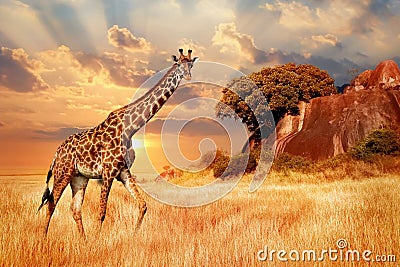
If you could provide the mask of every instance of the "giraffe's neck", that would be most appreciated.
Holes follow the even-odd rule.
[[[183,77],[177,65],[173,65],[155,86],[154,86],[144,95],[135,101],[129,104],[126,108],[124,119],[124,123],[125,133],[129,139],[142,127],[156,114],[174,92],[178,86]]]

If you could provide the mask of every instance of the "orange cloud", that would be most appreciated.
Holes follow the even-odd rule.
[[[141,37],[136,37],[126,28],[121,28],[120,29],[118,25],[114,25],[108,29],[108,39],[109,43],[115,47],[132,52],[149,52],[151,48],[151,43],[145,39]]]
[[[105,52],[99,55],[90,54],[80,51],[74,52],[69,47],[61,46],[56,49],[43,51],[37,54],[38,60],[44,65],[45,70],[42,75],[53,87],[58,86],[83,86],[93,84],[112,85],[128,87],[137,87],[154,72],[147,68],[147,61],[141,60],[133,59],[127,55],[115,53]]]
[[[95,55],[79,51],[74,51],[66,46],[61,46],[56,49],[43,51],[29,56],[23,49],[11,49],[3,47],[0,51],[0,111],[2,115],[0,129],[0,137],[12,140],[20,138],[26,139],[61,140],[79,128],[85,128],[94,126],[104,120],[108,113],[128,103],[140,84],[153,73],[148,67],[148,62],[143,59],[133,59],[126,55],[105,52],[99,55]]]
[[[254,38],[250,35],[238,32],[236,26],[234,22],[230,23],[220,23],[216,28],[215,34],[212,39],[213,46],[219,46],[221,47],[220,51],[223,53],[233,54],[235,56],[240,58],[243,57],[252,62],[257,64],[266,60],[267,55],[264,51],[257,48],[254,42]]]
[[[310,38],[313,40],[319,43],[325,44],[329,44],[333,46],[339,46],[341,45],[340,42],[336,36],[332,34],[326,34],[324,35],[314,35]]]
[[[203,46],[198,42],[191,39],[186,38],[182,38],[178,43],[179,48],[183,48],[185,51],[189,49],[191,49],[194,51],[195,51],[197,57],[202,58],[206,49],[204,46]]]
[[[258,48],[255,44],[253,35],[242,33],[238,31],[234,22],[231,23],[220,23],[215,29],[215,33],[212,39],[212,45],[221,47],[220,52],[232,56],[236,62],[243,59],[257,65],[266,64],[281,64],[284,62],[289,62],[293,61],[298,62],[299,55],[295,53],[288,54],[276,49],[270,49],[268,52]]]
[[[294,30],[299,29],[313,27],[315,21],[313,12],[308,6],[296,1],[290,2],[285,2],[277,1],[274,3],[269,3],[265,4],[264,8],[269,11],[278,12],[280,13],[279,23],[286,27]]]
[[[38,72],[42,67],[40,62],[36,60],[30,59],[27,53],[22,48],[16,49],[10,49],[3,46],[0,51],[0,87],[2,86],[10,90],[18,92],[25,92],[43,90],[49,88],[48,84],[44,81]]]

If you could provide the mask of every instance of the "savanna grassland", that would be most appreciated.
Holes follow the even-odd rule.
[[[35,214],[40,201],[44,185],[45,173],[31,176],[28,181],[24,175],[4,176],[0,177],[0,266],[287,266],[288,263],[279,262],[275,254],[274,261],[258,261],[257,252],[267,246],[271,250],[304,250],[313,249],[319,252],[325,249],[338,249],[336,242],[344,238],[348,244],[347,249],[362,251],[371,249],[373,258],[377,255],[397,255],[397,262],[375,263],[379,266],[398,266],[400,258],[400,184],[399,159],[390,159],[374,165],[363,162],[350,162],[334,169],[327,167],[325,171],[306,173],[287,171],[283,172],[273,171],[259,190],[254,193],[247,193],[250,176],[244,177],[238,186],[224,198],[209,205],[196,208],[181,208],[164,205],[146,196],[148,210],[141,228],[136,234],[133,228],[137,211],[133,200],[120,183],[114,183],[109,199],[108,212],[100,235],[96,236],[93,231],[97,214],[97,206],[100,188],[96,182],[89,183],[83,208],[83,220],[88,237],[86,241],[80,238],[69,209],[71,194],[70,189],[66,190],[56,209],[47,238],[41,235],[46,208]],[[311,261],[289,262],[289,266],[373,266],[365,261],[353,262],[331,261],[326,257],[325,261],[318,262]],[[211,179],[191,173],[173,182],[183,185],[198,185]],[[396,169],[390,168],[394,160]]]

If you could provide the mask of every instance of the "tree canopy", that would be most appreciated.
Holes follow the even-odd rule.
[[[327,72],[312,65],[297,65],[293,63],[288,64],[263,68],[259,71],[253,73],[247,77],[242,77],[231,81],[223,91],[223,94],[216,108],[216,113],[219,118],[232,117],[234,111],[247,126],[248,130],[253,133],[263,126],[258,124],[268,123],[256,119],[265,117],[265,112],[271,111],[276,122],[278,122],[285,114],[298,115],[299,112],[298,105],[300,101],[308,101],[313,98],[335,94],[337,93],[333,78]],[[264,97],[260,98],[261,93]]]

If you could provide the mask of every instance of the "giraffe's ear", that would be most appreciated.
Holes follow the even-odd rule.
[[[174,62],[178,62],[178,58],[174,55],[172,55],[172,58]]]
[[[200,57],[195,57],[194,59],[193,57],[192,64],[194,64],[199,58]]]

